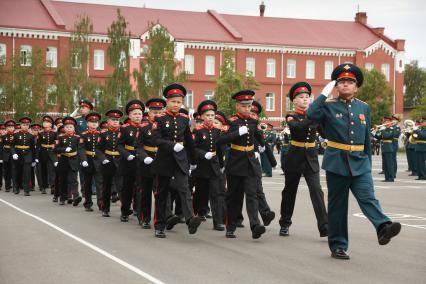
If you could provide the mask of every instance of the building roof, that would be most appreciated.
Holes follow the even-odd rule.
[[[354,21],[340,21],[297,19],[220,14],[214,11],[199,12],[168,10],[119,6],[42,0],[2,0],[0,6],[0,27],[7,27],[54,31],[72,31],[78,15],[88,15],[92,22],[95,34],[107,34],[108,28],[116,18],[117,9],[119,9],[129,24],[128,28],[133,36],[138,37],[147,31],[149,22],[157,22],[166,27],[172,36],[177,40],[183,41],[235,43],[303,47],[363,50],[381,39],[385,40],[394,47],[394,42],[373,32],[370,27]]]

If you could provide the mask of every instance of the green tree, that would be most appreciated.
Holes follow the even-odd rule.
[[[39,47],[34,47],[31,56],[31,66],[28,71],[29,73],[29,79],[30,97],[26,101],[26,114],[35,120],[37,119],[36,115],[41,112],[47,111],[46,98],[47,91],[46,74],[46,66],[44,60],[44,51]]]
[[[170,37],[167,29],[159,24],[150,23],[149,36],[150,44],[145,56],[145,59],[140,62],[140,68],[141,72],[134,72],[134,77],[137,82],[139,95],[144,100],[150,97],[161,97],[164,87],[173,82],[178,82],[183,83],[186,79],[186,72],[177,72],[178,64],[175,60],[175,45]]]
[[[359,90],[357,94],[357,98],[367,103],[370,107],[372,124],[380,124],[383,116],[388,116],[392,114],[393,91],[389,85],[384,75],[380,72],[374,69],[370,71],[363,69],[364,77],[364,82],[362,86]]]
[[[405,66],[404,79],[405,88],[404,103],[405,107],[413,107],[418,105],[422,100],[425,95],[425,91],[424,86],[426,82],[426,71],[418,66],[418,61],[413,61]]]
[[[426,116],[426,96],[423,96],[420,102],[413,111],[412,110],[411,117],[414,119],[420,119],[425,116]],[[426,93],[426,81],[423,85],[423,92]]]

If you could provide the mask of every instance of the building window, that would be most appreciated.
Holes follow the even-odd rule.
[[[185,67],[185,72],[188,74],[194,74],[194,56],[192,55],[187,54],[186,56],[185,54],[185,63],[184,61]]]
[[[187,90],[187,95],[186,95],[184,100],[184,104],[188,109],[193,108],[193,91],[191,90]]]
[[[104,50],[94,50],[94,70],[104,70]]]
[[[390,79],[390,65],[388,64],[382,64],[381,66],[381,70],[382,72],[385,76],[387,81],[391,80]]]
[[[47,87],[46,102],[47,104],[52,105],[56,105],[57,103],[57,92],[56,94],[57,89],[56,85],[50,85]]]
[[[251,57],[247,57],[246,60],[246,76],[255,76],[255,58]]]
[[[368,72],[369,71],[373,70],[374,66],[374,64],[372,63],[365,63],[365,68]]]
[[[124,68],[126,68],[127,64],[127,55],[125,51],[121,51],[120,54],[119,63],[119,67]]]
[[[292,102],[289,98],[290,97],[286,96],[286,112],[292,111],[294,110],[294,106]]]
[[[57,66],[57,48],[55,47],[48,47],[46,50],[46,66],[52,68],[56,68]]]
[[[306,63],[306,79],[315,79],[315,61],[311,60],[307,60]]]
[[[205,61],[205,74],[208,75],[215,75],[215,56],[206,56]]]
[[[273,93],[267,93],[266,96],[266,111],[274,111],[275,109],[275,94]]]
[[[267,59],[266,77],[271,78],[275,78],[276,76],[276,60],[272,58],[269,58]]]
[[[21,66],[31,66],[31,55],[32,47],[28,45],[22,45],[20,49],[20,60]]]
[[[212,100],[214,95],[214,91],[209,90],[204,92],[204,96],[206,100]]]
[[[6,44],[0,44],[0,65],[5,65],[6,63]]]
[[[287,78],[296,78],[296,60],[292,59],[288,59],[287,62]]]
[[[78,69],[82,68],[81,56],[81,52],[78,50],[73,50],[71,57],[71,64],[72,68]]]
[[[325,71],[324,75],[324,79],[330,80],[331,79],[331,75],[333,71],[333,61],[325,61],[324,69],[325,67],[324,73]]]

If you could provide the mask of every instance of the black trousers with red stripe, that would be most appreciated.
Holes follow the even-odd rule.
[[[219,224],[223,224],[224,214],[225,213],[223,209],[225,201],[224,198],[224,192],[219,192],[224,189],[220,186],[221,181],[219,177],[213,177],[211,178],[196,178],[195,182],[194,205],[194,213],[199,216],[204,216],[207,214],[208,204],[210,200],[210,204],[212,213],[213,221],[215,225]]]

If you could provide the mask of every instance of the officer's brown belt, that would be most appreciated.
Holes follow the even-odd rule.
[[[62,153],[61,156],[72,157],[76,156],[77,154],[77,152],[69,152],[67,153]]]
[[[297,147],[306,148],[314,148],[316,144],[314,143],[316,142],[300,142],[298,141],[292,140],[291,139],[290,144]]]
[[[15,145],[15,148],[18,149],[29,149],[30,147],[31,146],[21,145]]]
[[[124,147],[126,150],[133,151],[135,150],[135,147],[134,146],[126,145]]]
[[[391,143],[394,141],[390,140],[382,140],[382,142],[387,143]]]
[[[416,143],[426,143],[426,140],[415,140]]]
[[[348,151],[360,151],[358,152],[364,151],[364,145],[354,145],[344,144],[332,141],[327,141],[327,147]]]
[[[158,147],[147,146],[143,146],[143,149],[150,152],[156,152],[158,151]]]
[[[395,140],[399,140],[399,138],[392,138]]]
[[[243,146],[234,144],[231,144],[231,149],[243,152],[247,152],[255,150],[254,149],[254,145],[247,146]]]
[[[53,149],[55,145],[56,144],[41,144],[41,147],[45,148],[49,148]]]
[[[105,154],[113,156],[118,156],[121,154],[117,151],[115,151],[105,150]]]
[[[97,154],[96,153],[92,151],[85,151],[86,155],[93,157]]]

